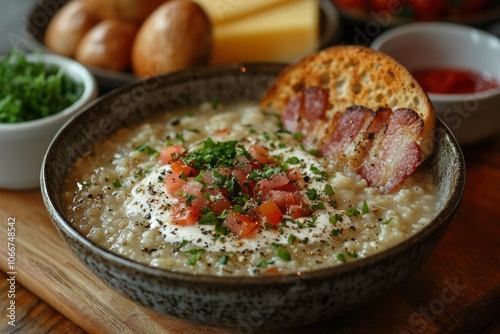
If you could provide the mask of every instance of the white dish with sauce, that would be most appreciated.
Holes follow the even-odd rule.
[[[371,44],[371,48],[386,53],[406,67],[411,71],[433,68],[463,69],[472,71],[500,83],[500,39],[491,34],[472,27],[449,23],[436,23],[427,22],[406,25],[391,29],[377,37]],[[428,93],[429,97],[435,108],[437,114],[450,128],[461,145],[471,144],[480,141],[497,134],[500,128],[500,116],[497,109],[500,104],[500,86],[488,90],[465,94],[446,94]]]

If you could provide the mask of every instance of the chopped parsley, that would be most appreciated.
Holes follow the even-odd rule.
[[[186,264],[191,265],[193,265],[192,266],[196,264],[200,258],[202,253],[206,251],[203,249],[192,249],[184,252],[184,253],[192,255],[187,259],[187,260]]]
[[[358,216],[360,213],[360,211],[355,208],[350,208],[346,211],[346,215],[349,217]]]
[[[257,262],[256,267],[265,268],[269,265],[272,264],[274,264],[274,261],[267,261],[263,259],[260,259],[258,263]]]
[[[230,258],[230,255],[225,255],[225,254],[221,256],[219,261],[218,262],[219,265],[226,265],[228,262]]]
[[[199,170],[203,170],[225,166],[232,166],[236,157],[242,155],[244,155],[250,158],[250,156],[243,146],[238,144],[238,141],[231,141],[215,142],[210,138],[203,141],[203,145],[199,148],[191,152],[183,158],[183,162]]]
[[[23,53],[17,49],[13,49],[7,56],[0,61],[0,123],[18,123],[38,119],[52,115],[65,109],[79,99],[83,92],[84,88],[82,84],[75,82],[64,73],[64,71],[56,66],[48,66],[42,61],[42,57],[40,54],[40,60],[28,61]]]
[[[282,244],[278,243],[272,243],[271,246],[273,248],[276,250],[276,255],[282,259],[286,261],[291,261],[292,258],[291,257],[290,253],[286,250]]]
[[[394,218],[392,217],[382,222],[383,225],[386,225],[390,223]]]
[[[337,260],[338,260],[344,263],[346,262],[345,255],[342,253],[338,253],[336,256]]]
[[[312,188],[309,188],[306,192],[306,196],[311,200],[316,200],[318,199],[318,195],[316,189]]]
[[[368,205],[366,201],[364,201],[363,204],[361,213],[363,214],[361,215],[364,215],[370,212],[369,211]]]
[[[332,186],[331,185],[327,183],[326,185],[325,183],[324,191],[326,195],[331,196],[335,194],[335,193]]]
[[[159,154],[159,152],[155,149],[146,144],[142,144],[135,149],[140,152],[144,152],[151,156],[155,156]]]

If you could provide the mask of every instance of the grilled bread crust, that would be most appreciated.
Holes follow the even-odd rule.
[[[360,46],[333,46],[306,57],[285,69],[278,77],[268,90],[260,102],[260,107],[267,111],[282,112],[289,101],[297,92],[306,87],[320,87],[329,90],[329,107],[327,111],[327,116],[330,120],[334,114],[345,111],[349,107],[356,105],[376,110],[382,107],[388,107],[394,110],[401,108],[413,109],[425,123],[421,136],[420,146],[424,160],[431,153],[433,145],[433,137],[435,125],[435,111],[427,95],[407,69],[387,55],[369,48]]]

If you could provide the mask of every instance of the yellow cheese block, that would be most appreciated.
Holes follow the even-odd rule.
[[[227,22],[271,8],[289,1],[291,0],[193,0],[202,6],[211,19],[213,24],[216,25]]]
[[[319,45],[319,0],[288,0],[278,6],[274,6],[250,15],[214,26],[214,42],[211,60],[212,64],[243,61],[272,61],[291,62],[318,49]]]

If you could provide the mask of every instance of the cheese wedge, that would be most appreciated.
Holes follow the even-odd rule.
[[[270,61],[291,62],[317,50],[319,46],[319,0],[289,0],[276,6],[275,0],[275,6],[229,21],[220,23],[214,26],[214,43],[210,62],[214,64],[243,61]]]
[[[193,0],[201,5],[211,19],[213,24],[216,25],[229,22],[233,20],[241,18],[245,16],[251,15],[264,10],[289,2],[289,0]]]

